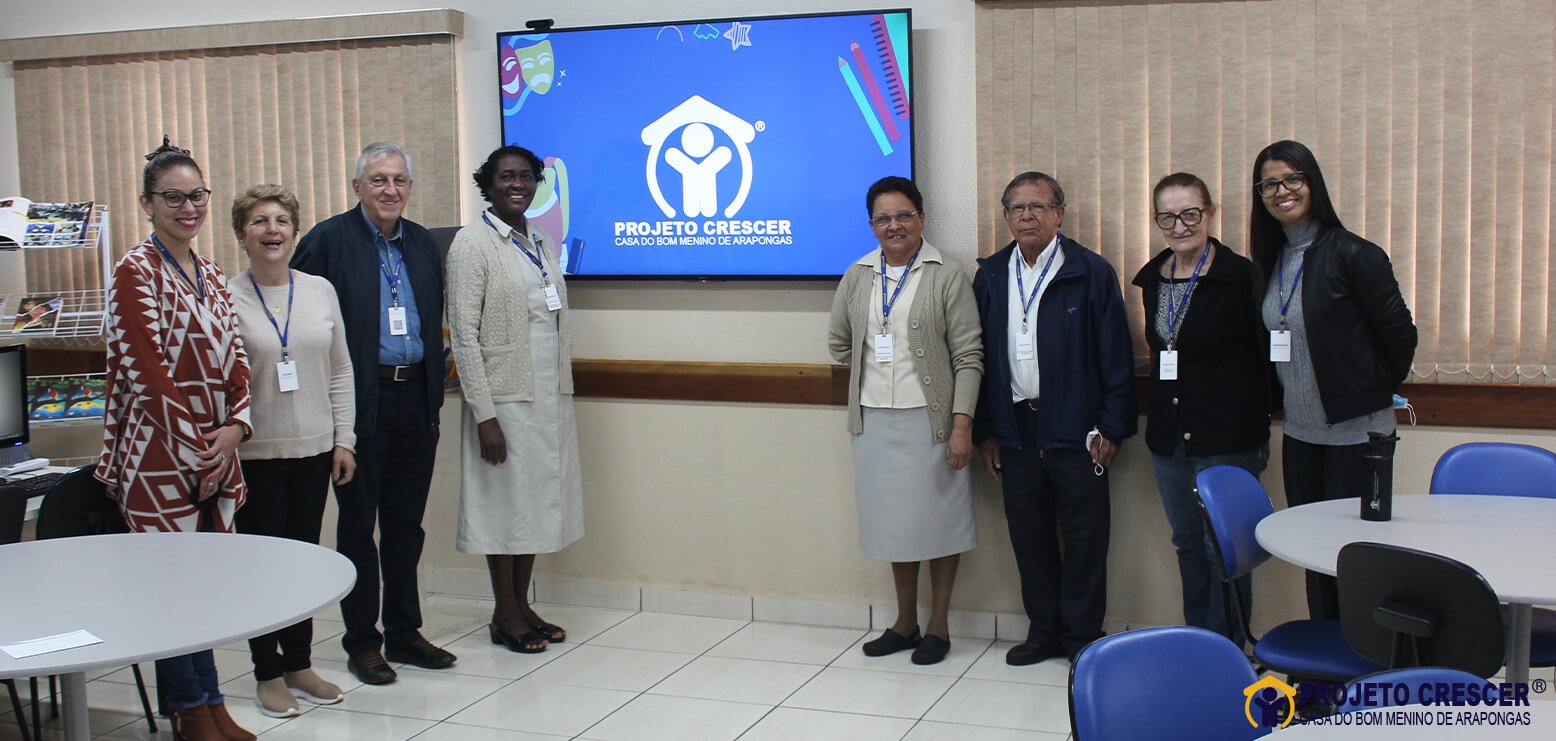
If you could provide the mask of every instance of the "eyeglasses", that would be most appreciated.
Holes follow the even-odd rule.
[[[186,193],[175,190],[167,190],[151,194],[163,199],[166,205],[171,208],[179,208],[188,202],[197,208],[207,206],[212,191],[204,188],[199,188],[193,191]]]
[[[904,224],[909,223],[915,218],[920,215],[920,212],[914,211],[902,211],[895,214],[880,214],[875,216],[870,219],[870,224],[876,227],[884,227],[892,223],[900,223]]]
[[[1167,212],[1156,212],[1155,221],[1159,228],[1165,231],[1173,229],[1175,222],[1181,222],[1185,226],[1191,227],[1199,224],[1204,218],[1204,209],[1193,207],[1177,213]]]
[[[1279,179],[1268,179],[1256,182],[1254,186],[1255,193],[1262,197],[1267,198],[1274,196],[1282,185],[1289,192],[1295,192],[1305,184],[1306,176],[1304,172],[1292,172]]]
[[[1020,216],[1029,212],[1038,217],[1042,217],[1046,213],[1055,209],[1056,207],[1040,202],[1033,202],[1031,203],[1013,203],[1006,207],[1007,214],[1015,216]]]

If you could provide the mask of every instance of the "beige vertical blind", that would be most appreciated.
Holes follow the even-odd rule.
[[[15,74],[21,178],[24,194],[35,201],[93,200],[110,206],[114,258],[145,238],[150,228],[137,200],[145,154],[156,148],[165,132],[201,164],[213,197],[195,248],[214,259],[231,275],[247,265],[232,231],[230,209],[234,198],[251,185],[270,182],[290,187],[300,199],[304,228],[355,205],[351,184],[356,156],[365,144],[381,138],[403,142],[413,154],[415,187],[406,216],[428,226],[453,225],[458,219],[458,165],[454,35],[425,36],[271,45],[195,51],[173,51],[15,62]],[[90,255],[37,252],[26,255],[29,288],[97,288],[97,267]]]
[[[1189,171],[1206,179],[1220,208],[1213,234],[1246,255],[1252,161],[1260,149],[1276,139],[1297,138],[1315,151],[1344,225],[1387,250],[1421,334],[1412,380],[1555,384],[1556,344],[1549,339],[1556,302],[1556,261],[1550,245],[1553,228],[1553,101],[1556,97],[1556,4],[1546,0],[1439,0],[1096,1],[979,3],[976,20],[980,210],[979,235],[985,255],[1009,241],[998,198],[1012,175],[1030,168],[1049,172],[1064,185],[1069,205],[1063,231],[1104,255],[1118,270],[1136,332],[1137,357],[1146,359],[1138,291],[1128,282],[1163,243],[1150,219],[1152,186],[1173,171]]]

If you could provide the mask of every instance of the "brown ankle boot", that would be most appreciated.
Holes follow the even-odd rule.
[[[224,702],[208,706],[210,716],[215,727],[226,741],[256,741],[256,735],[240,727],[229,714]]]
[[[209,706],[201,705],[196,707],[171,711],[175,738],[184,741],[227,741],[228,737],[218,729],[212,717]]]

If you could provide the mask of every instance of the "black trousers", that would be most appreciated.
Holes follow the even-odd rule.
[[[236,513],[235,526],[239,533],[279,537],[318,544],[332,466],[333,452],[326,452],[305,458],[258,460],[241,460],[240,464],[249,489],[246,503]],[[263,681],[278,678],[285,672],[300,671],[311,667],[312,620],[305,619],[297,623],[249,640],[256,680]]]
[[[1089,453],[1078,449],[1037,449],[1035,432],[1038,413],[1019,403],[1016,414],[1022,449],[1001,448],[1003,502],[1021,584],[1023,605],[1030,620],[1027,642],[1053,650],[1061,650],[1071,656],[1101,636],[1106,604],[1106,577],[1110,530],[1110,505],[1107,473],[1097,476]]]
[[[340,604],[346,630],[342,645],[349,656],[381,650],[386,641],[390,646],[405,645],[418,637],[422,622],[417,571],[425,535],[421,525],[431,481],[438,435],[427,405],[425,381],[418,379],[406,382],[379,381],[376,430],[357,440],[357,471],[351,483],[335,488],[338,507],[337,550],[351,560],[357,569],[356,583]],[[381,583],[383,633],[378,631]],[[380,537],[374,541],[375,525]]]
[[[1363,454],[1366,444],[1337,446],[1312,444],[1283,435],[1282,448],[1283,478],[1288,507],[1341,498],[1358,497],[1367,486],[1368,474]],[[1306,575],[1307,598],[1311,617],[1315,619],[1339,619],[1337,584],[1335,577],[1307,570]]]

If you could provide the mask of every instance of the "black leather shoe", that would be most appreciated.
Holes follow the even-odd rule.
[[[425,669],[442,669],[453,665],[456,661],[455,655],[432,644],[420,635],[413,642],[404,646],[386,647],[385,656],[390,662],[405,663]]]
[[[1056,656],[1063,655],[1061,651],[1056,648],[1043,646],[1031,643],[1022,643],[1013,647],[1007,652],[1006,663],[1012,666],[1025,666],[1035,664]]]
[[[397,674],[380,653],[375,651],[349,657],[347,664],[348,669],[352,675],[365,684],[374,685],[380,685],[392,683],[397,680]]]
[[[879,657],[914,648],[918,646],[921,640],[919,631],[916,627],[909,636],[903,636],[887,627],[880,637],[862,645],[862,650],[865,655],[871,657]]]
[[[924,635],[919,645],[914,651],[911,657],[911,662],[916,665],[930,665],[938,663],[946,657],[951,647],[950,641],[932,634]]]

